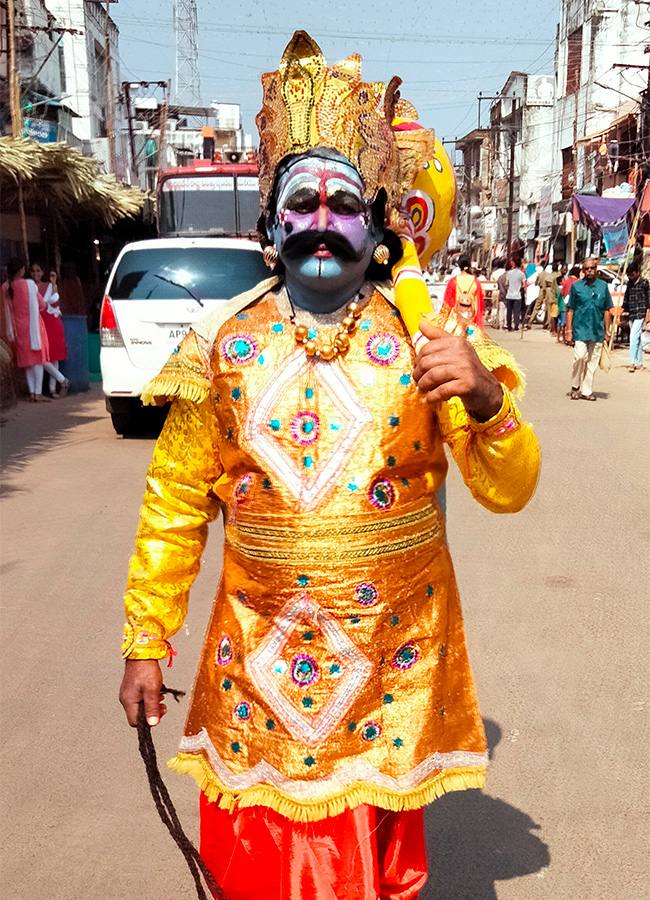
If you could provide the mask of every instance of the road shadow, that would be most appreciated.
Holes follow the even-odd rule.
[[[95,414],[100,388],[95,388],[82,394],[69,395],[63,399],[41,404],[31,404],[24,400],[19,400],[17,405],[3,411],[3,422],[0,431],[0,459],[2,463],[2,478],[0,482],[0,496],[6,496],[21,490],[19,479],[14,477],[31,458],[49,449],[75,427],[104,418]]]
[[[420,894],[420,900],[497,900],[495,882],[529,875],[542,870],[550,864],[549,848],[535,832],[540,828],[529,815],[500,799],[492,797],[480,790],[468,790],[445,795],[426,808],[425,817],[429,863],[429,880]],[[500,726],[491,720],[484,720],[491,759],[501,736]]]

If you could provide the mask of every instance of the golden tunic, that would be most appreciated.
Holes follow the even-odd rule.
[[[486,423],[473,422],[457,398],[432,409],[419,393],[412,377],[414,351],[399,314],[377,290],[364,309],[348,353],[331,362],[308,357],[295,340],[293,324],[280,313],[272,291],[224,322],[211,342],[191,332],[155,382],[151,393],[176,395],[152,460],[126,597],[128,623],[123,655],[133,659],[162,658],[168,654],[167,640],[181,627],[210,522],[222,511],[225,521],[224,566],[179,752],[170,766],[194,775],[205,794],[225,807],[264,804],[295,820],[319,819],[363,802],[394,810],[419,807],[447,790],[482,786],[487,759],[486,744],[467,655],[459,600],[436,493],[447,475],[446,442],[474,498],[494,512],[515,512],[527,503],[536,485],[540,455],[532,429],[522,421],[507,388],[500,413]]]

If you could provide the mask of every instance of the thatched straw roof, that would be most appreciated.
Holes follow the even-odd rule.
[[[83,156],[79,151],[65,143],[43,144],[26,138],[0,137],[0,182],[2,189],[2,205],[6,210],[11,205],[17,192],[17,184],[22,183],[25,204],[38,207],[48,200],[52,209],[64,218],[76,218],[86,216],[100,219],[109,226],[119,219],[136,215],[141,209],[146,196],[140,189],[119,185],[113,176],[99,173],[97,160]]]

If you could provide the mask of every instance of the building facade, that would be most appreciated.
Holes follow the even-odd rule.
[[[128,146],[125,133],[126,125],[123,106],[120,102],[119,31],[111,17],[106,15],[106,4],[96,0],[46,0],[47,6],[61,24],[77,33],[66,33],[63,37],[63,89],[68,106],[76,114],[72,122],[73,142],[81,145],[85,154],[96,157],[106,172],[113,170],[119,178],[128,178]],[[110,158],[108,133],[111,122],[114,136],[114,165]]]

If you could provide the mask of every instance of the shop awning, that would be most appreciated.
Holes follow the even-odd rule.
[[[615,225],[623,222],[637,200],[634,195],[624,198],[606,198],[596,195],[578,195],[573,195],[573,220],[582,224],[594,231],[600,229],[603,225],[608,226]]]
[[[577,140],[578,145],[595,143],[601,141],[603,137],[626,122],[630,117],[634,117],[639,114],[640,106],[639,102],[634,100],[629,100],[619,106],[617,110],[615,118],[605,126],[582,137]]]

